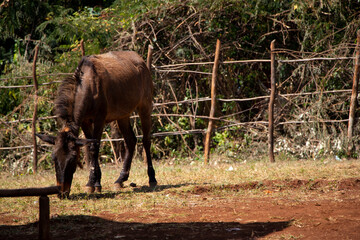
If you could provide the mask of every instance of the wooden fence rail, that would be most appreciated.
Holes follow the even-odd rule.
[[[277,96],[282,97],[291,97],[304,96],[311,95],[326,94],[353,93],[351,89],[345,89],[343,90],[338,90],[320,91],[310,92],[298,93],[282,94],[278,93]],[[154,103],[155,108],[164,106],[168,105],[179,104],[193,103],[196,102],[209,101],[212,99],[209,97],[205,97],[201,98],[195,99],[190,99],[178,101],[174,101],[162,103]],[[260,96],[256,97],[239,99],[230,99],[216,98],[216,101],[225,102],[239,102],[259,100],[266,99],[270,98],[270,96]],[[8,121],[3,121],[4,124],[12,124],[22,122],[31,122],[33,118],[26,118],[28,119],[23,119]],[[38,121],[53,119],[54,119],[58,118],[55,116],[50,116],[46,117],[40,117],[39,116]],[[200,118],[210,118],[207,116],[193,115],[195,117]],[[165,114],[155,114],[157,113],[151,115],[154,117],[156,117],[164,115]],[[135,115],[130,118],[135,118],[140,117],[137,115]],[[184,116],[179,114],[178,114],[177,116]],[[192,115],[185,115],[189,117]],[[358,92],[360,91],[359,89]]]
[[[0,197],[17,197],[36,196],[51,195],[59,193],[59,187],[57,186],[50,186],[52,187],[35,188],[15,189],[0,189]]]
[[[168,69],[166,68],[175,67],[189,66],[200,65],[211,65],[215,62],[199,62],[197,63],[188,63],[176,64],[157,66],[152,65],[155,71],[164,72],[184,72],[184,71],[192,73],[208,74],[210,75],[213,74],[209,72],[189,71],[177,69]],[[314,61],[325,61],[348,60],[354,60],[356,57],[338,57],[336,58],[311,58],[305,59],[283,60],[277,59],[276,62],[281,63],[296,63]],[[242,60],[226,61],[222,61],[221,64],[243,64],[266,63],[271,63],[271,60],[265,59],[257,59],[253,60]],[[52,74],[42,74],[36,75],[39,77],[52,77],[70,76],[74,73],[54,73]],[[28,85],[8,86],[0,86],[0,89],[13,88],[29,88],[34,87],[33,83]],[[12,79],[32,79],[34,76],[18,76],[14,77],[0,78],[0,81],[4,81]],[[51,82],[39,84],[39,86],[44,85],[48,85],[56,83],[60,83],[62,81],[53,81]]]
[[[191,134],[205,134],[207,129],[194,129],[192,130],[177,131],[167,132],[160,132],[151,134],[151,137],[160,137],[171,136]],[[213,131],[221,131],[225,129],[229,129],[229,128],[238,126],[255,125],[260,125],[267,126],[269,121],[254,121],[252,122],[240,122],[234,123],[213,129]],[[297,124],[301,124],[318,123],[318,120],[305,120],[301,121],[295,121],[277,122],[276,125]],[[33,148],[33,145],[23,145],[25,146],[7,147],[0,147],[0,150],[15,150],[20,149]],[[321,120],[322,123],[344,123],[348,122],[348,119],[341,120]],[[123,141],[123,138],[113,139],[107,138],[109,139],[101,139],[101,142],[110,142]],[[42,144],[38,147],[53,147],[53,145]],[[142,138],[142,135],[137,135],[136,138]],[[359,116],[358,118],[355,118],[356,122],[360,120]],[[219,118],[214,118],[214,120],[219,120]],[[190,117],[198,117],[194,116],[190,115]],[[208,118],[210,117],[205,116]]]

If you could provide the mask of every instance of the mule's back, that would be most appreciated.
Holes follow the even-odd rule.
[[[143,59],[137,53],[129,51],[120,51],[118,52],[110,52],[105,54],[89,56],[82,60],[83,64],[80,65],[82,75],[81,78],[82,84],[79,85],[78,90],[79,98],[75,101],[80,103],[84,101],[92,107],[87,107],[86,115],[91,116],[95,114],[105,114],[105,121],[108,122],[127,117],[137,108],[151,108],[152,104],[152,98],[153,86],[150,73]],[[81,96],[86,95],[87,97]]]

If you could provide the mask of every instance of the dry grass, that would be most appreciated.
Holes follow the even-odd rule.
[[[321,179],[336,180],[348,178],[359,177],[360,167],[360,162],[347,160],[339,162],[334,160],[318,161],[279,161],[273,164],[263,161],[251,161],[244,163],[222,163],[206,166],[199,162],[192,162],[191,164],[169,163],[171,161],[156,162],[155,167],[159,184],[152,192],[146,187],[148,180],[144,164],[136,160],[133,165],[128,184],[132,182],[137,183],[137,188],[127,187],[120,192],[112,192],[112,184],[117,178],[121,168],[110,165],[102,166],[102,176],[103,193],[96,195],[88,195],[84,193],[84,186],[87,182],[88,174],[87,169],[79,170],[75,173],[70,200],[60,200],[55,196],[50,196],[52,218],[73,215],[97,215],[103,213],[125,213],[129,211],[144,211],[144,219],[148,210],[160,205],[173,206],[189,206],[198,200],[199,196],[195,194],[185,196],[183,193],[190,192],[198,186],[214,186],[214,191],[210,193],[214,196],[225,195],[233,196],[237,194],[250,194],[247,192],[225,192],[216,186],[266,180],[284,180],[299,179],[304,180]],[[25,224],[37,221],[38,217],[38,197],[25,197],[21,198],[0,198],[0,225],[4,219],[12,219],[12,224]],[[55,181],[55,171],[42,171],[36,175],[24,175],[14,176],[2,171],[0,178],[0,188],[15,188],[38,187],[54,185]],[[253,191],[251,194],[264,194],[263,191]]]

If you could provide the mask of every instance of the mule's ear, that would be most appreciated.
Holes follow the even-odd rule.
[[[98,141],[95,139],[77,139],[75,143],[77,144],[75,145],[82,147],[80,146],[84,146],[91,143],[95,143]]]
[[[42,134],[36,134],[37,138],[38,137],[43,141],[53,145],[55,144],[55,141],[56,137],[48,135]]]

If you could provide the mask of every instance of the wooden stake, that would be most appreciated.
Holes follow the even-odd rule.
[[[276,85],[275,74],[276,70],[275,61],[275,52],[274,54],[275,46],[275,41],[274,39],[271,43],[270,47],[271,53],[271,89],[269,105],[269,110],[268,114],[269,126],[268,143],[269,155],[270,162],[275,162],[274,155],[274,139],[273,135],[274,129],[274,106],[276,90]]]
[[[212,74],[211,91],[211,106],[209,120],[208,127],[205,140],[204,153],[204,164],[208,164],[209,157],[210,151],[210,140],[213,127],[213,118],[215,114],[216,96],[216,84],[217,74],[219,63],[220,48],[221,44],[220,40],[217,40],[216,46],[215,57]]]
[[[80,45],[82,57],[85,56],[85,51],[83,38],[80,42]]]
[[[358,87],[359,74],[360,56],[360,30],[358,30],[357,33],[356,55],[355,59],[354,70],[353,80],[352,91],[350,106],[349,114],[348,129],[348,156],[350,156],[352,151],[353,151],[353,128],[354,124],[356,107],[357,103]]]
[[[39,239],[42,240],[46,240],[50,239],[50,213],[49,200],[48,196],[44,195],[39,197]]]
[[[147,66],[150,72],[151,72],[152,57],[153,51],[153,46],[151,45],[148,46],[147,62]]]
[[[37,165],[38,159],[37,154],[37,150],[36,131],[37,112],[38,96],[38,85],[36,73],[36,65],[38,54],[39,49],[39,45],[38,44],[35,48],[35,53],[33,61],[33,71],[34,91],[34,109],[32,123],[32,135],[34,148],[33,151],[33,170],[35,174],[37,171]]]

